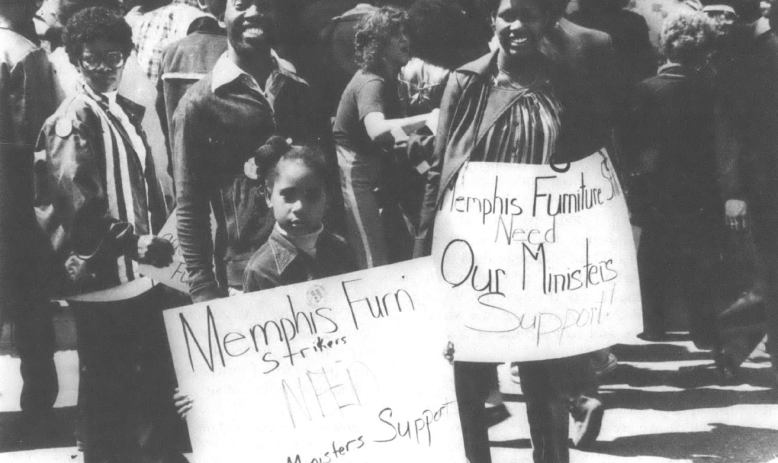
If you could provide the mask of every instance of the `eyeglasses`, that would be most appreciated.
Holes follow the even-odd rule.
[[[126,63],[126,59],[122,53],[117,51],[113,51],[103,55],[86,55],[81,57],[81,62],[85,69],[91,71],[95,71],[102,65],[103,65],[110,70],[116,70],[123,67]]]

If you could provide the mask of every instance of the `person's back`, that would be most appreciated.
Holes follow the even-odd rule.
[[[7,322],[15,323],[15,347],[21,361],[21,370],[24,381],[20,402],[24,427],[21,438],[26,439],[30,432],[39,432],[47,420],[42,415],[51,409],[57,396],[57,378],[53,360],[54,336],[51,315],[45,295],[35,289],[40,268],[36,255],[40,248],[33,238],[37,236],[33,203],[33,168],[35,139],[44,121],[53,111],[54,90],[51,71],[45,52],[18,32],[32,26],[32,16],[35,10],[34,3],[8,0],[0,0],[0,72],[0,327]]]
[[[141,19],[133,29],[133,39],[137,52],[137,59],[149,79],[155,84],[159,76],[159,68],[163,50],[168,44],[185,37],[190,26],[195,19],[207,15],[203,11],[190,5],[184,0],[174,0],[170,4],[144,14]]]
[[[172,123],[173,116],[180,100],[191,86],[211,71],[219,58],[228,49],[226,32],[214,18],[208,17],[197,18],[190,27],[191,33],[186,37],[167,46],[163,52],[159,73],[160,78],[157,84],[158,92],[156,106],[157,111],[167,143],[168,153],[168,172],[172,178],[173,173],[172,154],[169,138],[169,128]]]
[[[656,146],[658,156],[655,168],[656,179],[661,183],[659,203],[654,205],[661,210],[683,213],[704,212],[711,214],[718,210],[720,201],[715,176],[715,164],[713,154],[714,134],[713,111],[714,94],[712,88],[690,70],[679,65],[667,65],[660,68],[659,74],[638,84],[635,94],[635,104],[638,120],[634,125],[639,134],[638,144]]]
[[[748,191],[751,196],[749,207],[768,209],[771,214],[778,214],[778,191],[774,180],[778,174],[778,130],[774,130],[778,123],[778,37],[770,32],[765,32],[756,37],[740,50],[739,59],[734,64],[732,73],[724,87],[724,103],[731,112],[729,116],[744,146],[743,157],[748,166],[759,168],[740,168],[740,178],[735,179],[725,175],[726,194],[737,194],[729,184],[734,183],[741,183],[737,189]]]
[[[647,22],[642,16],[634,12],[615,6],[603,6],[599,8],[583,8],[568,16],[569,20],[581,26],[604,32],[611,36],[618,65],[629,85],[633,85],[650,75],[655,67],[655,61],[649,37]],[[592,3],[608,3],[609,0],[588,0]]]

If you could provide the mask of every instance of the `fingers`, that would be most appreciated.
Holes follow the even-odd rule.
[[[179,417],[184,418],[187,416],[188,412],[192,409],[193,401],[190,397],[176,389],[176,391],[173,397],[174,401],[174,405],[177,413]]]
[[[449,341],[447,345],[447,347],[443,352],[443,356],[447,359],[449,363],[453,365],[454,359],[455,350],[454,345],[453,343]]]

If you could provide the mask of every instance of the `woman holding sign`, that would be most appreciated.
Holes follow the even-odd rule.
[[[80,368],[78,406],[84,461],[167,461],[174,457],[163,421],[165,410],[174,424],[174,410],[166,399],[165,380],[170,380],[166,343],[160,308],[161,286],[132,296],[125,290],[138,281],[137,262],[163,267],[172,261],[173,245],[156,235],[166,220],[165,204],[155,171],[153,159],[140,124],[143,108],[117,94],[125,64],[132,50],[131,31],[121,16],[102,6],[84,9],[69,20],[63,38],[68,57],[79,73],[80,91],[64,101],[44,125],[39,137],[35,168],[35,200],[38,222],[49,238],[51,280],[64,280],[59,291],[82,296],[81,302],[68,298],[76,319]]]
[[[430,252],[433,220],[444,191],[451,186],[460,170],[468,161],[552,165],[559,173],[567,169],[568,163],[580,160],[611,146],[612,134],[608,65],[609,43],[595,44],[586,37],[587,30],[560,21],[564,2],[541,0],[490,0],[490,12],[498,50],[460,68],[450,76],[441,107],[433,164],[428,174],[417,254]],[[569,413],[584,425],[581,434],[573,436],[576,442],[591,441],[596,436],[602,417],[602,404],[597,398],[596,381],[586,356],[520,363],[521,384],[526,400],[535,462],[566,462],[570,459],[567,447]],[[487,428],[483,415],[484,400],[488,391],[489,378],[495,375],[495,364],[457,362],[455,366],[457,393],[467,455],[471,463],[490,462]]]

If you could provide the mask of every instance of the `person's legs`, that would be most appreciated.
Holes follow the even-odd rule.
[[[648,340],[658,339],[665,333],[664,306],[663,294],[666,286],[663,277],[667,274],[666,249],[662,226],[650,221],[644,226],[638,253],[638,261],[639,275],[643,308],[643,323],[644,327],[642,337]]]
[[[719,349],[721,344],[716,314],[716,303],[715,292],[720,286],[717,280],[718,261],[721,237],[716,224],[706,224],[702,223],[696,226],[688,227],[679,231],[679,239],[683,256],[682,285],[683,293],[686,297],[684,302],[689,312],[690,333],[693,341],[700,348]]]
[[[127,338],[117,323],[113,306],[109,304],[96,304],[70,303],[76,319],[77,327],[79,362],[81,369],[79,388],[79,426],[83,431],[85,440],[83,446],[85,463],[123,461],[130,452],[129,440],[131,436],[126,425],[127,417],[129,413],[128,396],[132,381],[131,369],[128,361],[132,348],[127,342]]]
[[[37,414],[51,410],[57,397],[58,391],[58,383],[56,370],[54,362],[55,338],[53,323],[53,309],[49,303],[31,304],[24,310],[19,313],[14,324],[14,342],[21,361],[21,374],[23,381],[23,386],[20,401],[21,410],[26,413]]]
[[[21,414],[20,431],[20,438],[26,445],[35,446],[46,439],[51,429],[51,413],[58,394],[58,379],[54,361],[55,343],[55,336],[52,317],[54,310],[46,301],[45,303],[27,304],[17,315],[11,324],[15,349],[20,359],[20,371],[23,383],[20,399]]]
[[[533,450],[533,463],[569,463],[569,452],[567,444],[569,425],[569,420],[565,402],[558,392],[557,385],[553,381],[551,372],[554,370],[553,361],[519,362],[519,372],[522,390],[525,400]]]
[[[755,243],[759,258],[758,262],[763,274],[766,291],[765,305],[766,319],[766,327],[768,339],[767,344],[767,349],[772,361],[775,379],[774,387],[778,388],[778,239],[778,213],[773,214],[755,214],[751,223],[753,229]]]
[[[341,183],[346,214],[346,220],[348,231],[348,241],[355,253],[360,269],[366,269],[384,265],[388,263],[386,244],[386,239],[374,191],[378,185],[378,179],[380,175],[380,159],[376,156],[372,158],[366,155],[361,155],[341,146],[337,146],[338,161],[341,177]]]
[[[454,365],[457,400],[462,428],[466,455],[470,463],[491,463],[491,458],[488,434],[488,426],[485,419],[484,404],[489,393],[490,385],[496,376],[496,364],[461,362],[455,362]]]

